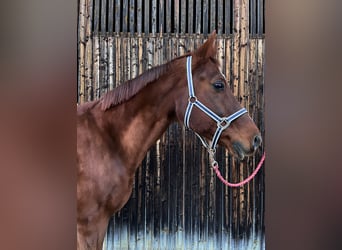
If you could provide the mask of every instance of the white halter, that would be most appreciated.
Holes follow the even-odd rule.
[[[208,150],[209,154],[213,157],[216,150],[216,146],[220,136],[223,131],[228,128],[232,121],[233,121],[248,112],[244,107],[231,115],[227,117],[220,117],[199,101],[195,95],[193,84],[192,75],[191,65],[192,61],[192,57],[188,55],[187,60],[187,66],[186,64],[187,72],[187,79],[189,94],[188,104],[185,113],[184,119],[184,123],[186,127],[191,129],[189,123],[190,118],[192,109],[194,105],[197,107],[211,118],[217,123],[217,128],[215,133],[210,144],[206,142],[206,140],[199,135],[195,131],[195,133],[201,141],[204,147]],[[213,160],[212,164],[215,164],[217,161]]]

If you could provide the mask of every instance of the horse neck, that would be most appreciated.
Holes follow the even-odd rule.
[[[148,85],[135,96],[129,100],[121,104],[116,107],[105,112],[111,123],[112,133],[115,133],[115,137],[120,137],[120,147],[121,145],[120,156],[121,159],[129,170],[130,174],[134,174],[136,169],[143,159],[149,149],[176,118],[175,111],[175,101],[180,85],[181,79],[162,75],[159,79]]]

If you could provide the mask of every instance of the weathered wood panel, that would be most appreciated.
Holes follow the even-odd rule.
[[[264,99],[263,95],[264,83],[264,51],[263,0],[236,0],[232,1],[210,0],[199,1],[143,0],[118,1],[110,0],[80,0],[78,47],[78,102],[81,103],[98,98],[106,92],[150,68],[168,61],[200,46],[205,40],[212,29],[218,29],[218,59],[234,93],[246,107],[264,136]],[[146,156],[136,174],[132,196],[124,208],[112,218],[109,224],[104,249],[264,249],[264,174],[263,169],[251,183],[241,188],[234,189],[223,186],[209,167],[207,154],[194,134],[178,124],[172,124]],[[229,156],[226,150],[218,148],[217,156],[223,176],[233,182],[237,182],[251,173],[261,156],[252,157],[243,163]]]

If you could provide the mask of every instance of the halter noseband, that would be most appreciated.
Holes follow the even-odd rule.
[[[212,166],[217,165],[217,163],[214,159],[214,155],[216,150],[216,146],[218,142],[219,138],[221,134],[233,121],[248,112],[244,107],[231,115],[227,117],[221,117],[216,114],[197,99],[195,95],[192,77],[192,72],[191,68],[192,60],[192,56],[187,56],[187,62],[186,66],[187,70],[187,79],[189,94],[188,104],[185,113],[184,119],[184,123],[186,127],[191,129],[189,125],[190,118],[192,109],[194,105],[197,107],[211,118],[217,123],[217,128],[215,133],[210,144],[206,142],[206,140],[199,135],[199,134],[195,132],[196,136],[200,139],[203,145],[207,150],[212,159]]]

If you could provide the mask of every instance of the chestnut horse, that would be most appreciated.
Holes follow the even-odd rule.
[[[216,35],[214,31],[202,46],[193,52],[175,59],[163,65],[155,67],[110,91],[98,100],[77,106],[77,249],[102,249],[102,245],[110,217],[124,206],[130,196],[135,172],[149,149],[173,121],[177,121],[182,124],[186,120],[186,125],[199,135],[209,140],[216,135],[219,127],[224,127],[220,133],[218,143],[228,149],[229,153],[242,159],[246,156],[253,154],[261,142],[260,132],[252,120],[233,95],[215,57],[217,51]],[[244,111],[229,125],[216,122],[193,103],[198,100],[210,111],[221,117],[229,116],[240,110]],[[189,89],[188,85],[189,77],[189,70],[196,97],[189,97]],[[191,56],[190,65],[190,71],[186,64]],[[187,111],[191,105],[190,115]]]

